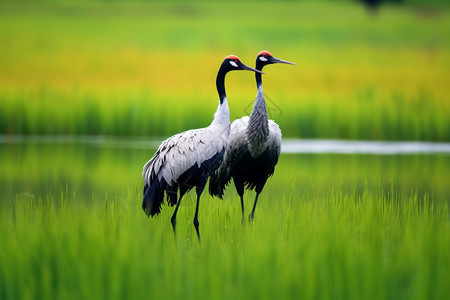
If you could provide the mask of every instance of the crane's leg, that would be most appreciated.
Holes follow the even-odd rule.
[[[240,196],[241,204],[242,217],[241,222],[244,226],[245,223],[244,210],[244,201],[243,197],[244,193],[244,183],[239,180],[238,181],[235,177],[234,180],[234,182],[236,190],[239,196]]]
[[[251,212],[249,216],[249,220],[250,222],[253,221],[254,217],[254,214],[257,202],[259,195],[258,191],[255,198],[255,200],[252,211]]]
[[[195,227],[199,242],[200,242],[200,235],[199,228],[198,213],[199,209],[200,197],[206,184],[208,177],[204,178],[206,179],[202,179],[200,185],[196,187],[197,199],[195,212],[194,221],[193,219],[194,227]]]
[[[197,200],[195,213],[194,220],[193,222],[195,227],[199,242],[200,242],[200,236],[199,227],[198,214],[200,198],[200,194],[197,194]]]
[[[184,194],[180,192],[180,197],[178,201],[173,214],[171,218],[171,222],[174,234],[175,236],[176,234],[176,218],[177,214],[182,198]]]
[[[259,179],[255,189],[256,195],[254,203],[253,208],[249,216],[249,221],[253,221],[254,217],[254,214],[258,199],[259,196],[262,191],[267,180],[267,178],[265,177],[263,177]]]
[[[245,225],[244,210],[244,204],[243,195],[240,195],[241,204],[241,208],[242,214],[241,221],[242,225]]]

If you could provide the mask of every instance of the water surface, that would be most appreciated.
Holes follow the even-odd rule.
[[[336,141],[285,140],[282,153],[274,175],[268,182],[261,198],[276,199],[285,196],[307,199],[311,193],[320,194],[325,197],[333,189],[359,193],[367,189],[388,195],[394,191],[409,194],[414,193],[420,196],[426,195],[436,201],[449,201],[450,195],[449,173],[450,167],[449,144],[423,143],[400,143]],[[35,137],[31,138],[2,136],[0,140],[0,198],[2,204],[10,204],[16,199],[20,201],[39,198],[44,199],[49,196],[59,197],[62,192],[71,194],[76,201],[88,202],[98,198],[111,197],[119,197],[131,191],[136,194],[136,201],[140,201],[140,195],[143,185],[141,176],[142,166],[153,155],[161,140],[111,138],[103,137]],[[236,196],[233,185],[224,196],[233,200]],[[247,197],[254,197],[253,193],[246,193]],[[188,199],[194,198],[189,194]]]

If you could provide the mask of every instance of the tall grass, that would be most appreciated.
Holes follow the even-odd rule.
[[[195,206],[195,192],[184,197],[178,216],[177,239],[173,237],[170,221],[173,208],[165,207],[158,217],[148,219],[140,208],[142,181],[139,170],[155,149],[129,148],[128,142],[111,146],[51,144],[5,144],[0,149],[0,199],[0,299],[158,298],[208,299],[251,298],[271,299],[275,297],[302,299],[444,299],[449,292],[450,242],[448,216],[448,155],[412,155],[394,156],[360,155],[282,155],[274,176],[270,178],[260,198],[254,223],[241,227],[240,201],[231,185],[223,201],[211,197],[205,192],[202,197],[199,216],[202,244],[198,244],[192,222]],[[245,196],[246,214],[250,211],[255,193],[246,192]]]
[[[192,224],[194,205],[183,206],[178,215],[178,230],[176,239],[172,234],[169,219],[172,210],[165,208],[158,218],[148,219],[139,208],[139,196],[133,190],[113,198],[99,198],[94,203],[86,204],[62,190],[61,196],[27,201],[16,201],[13,208],[0,211],[0,294],[2,299],[45,298],[89,299],[152,298],[213,299],[247,298],[270,299],[276,298],[315,299],[443,299],[449,294],[450,246],[447,204],[434,205],[429,197],[405,196],[393,189],[388,195],[366,190],[361,195],[336,189],[330,191],[325,198],[312,192],[300,198],[291,196],[288,191],[260,202],[254,223],[241,227],[239,200],[234,196],[222,201],[205,197],[200,209],[200,227],[203,237],[202,244],[198,244]]]
[[[130,93],[110,94],[89,93],[76,96],[58,92],[43,91],[38,93],[17,93],[0,96],[3,115],[0,124],[2,134],[23,134],[27,135],[54,134],[95,134],[133,136],[162,136],[193,128],[203,127],[210,123],[218,101],[212,95],[209,100],[201,96],[182,96],[178,94],[156,95],[148,90]],[[430,95],[417,95],[408,97],[394,93],[383,98],[379,96],[357,96],[351,100],[322,96],[309,96],[303,99],[292,99],[287,96],[275,96],[274,92],[267,92],[266,96],[270,117],[276,120],[286,137],[363,139],[378,140],[413,140],[450,141],[447,102],[435,99]],[[233,119],[250,114],[253,102],[253,96],[237,97],[231,106]]]
[[[448,115],[450,111],[448,83],[450,36],[449,9],[444,6],[430,16],[422,14],[410,6],[386,6],[374,18],[359,4],[352,2],[286,2],[240,3],[232,14],[223,9],[228,3],[171,3],[123,2],[112,3],[101,2],[26,4],[0,3],[0,43],[2,47],[0,79],[0,134],[92,134],[161,136],[209,124],[217,104],[214,79],[222,58],[231,53],[239,55],[246,64],[253,65],[256,53],[263,49],[270,50],[276,56],[296,62],[297,66],[270,66],[265,69],[264,86],[271,115],[280,125],[285,136],[325,138],[450,141]],[[233,119],[248,113],[256,93],[253,75],[248,72],[233,72],[227,78],[227,91]]]

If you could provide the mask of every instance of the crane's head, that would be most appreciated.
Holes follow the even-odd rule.
[[[226,72],[236,70],[247,70],[263,74],[265,74],[259,70],[257,70],[246,65],[242,63],[240,59],[236,56],[234,55],[230,55],[226,57],[225,58],[221,68],[225,68],[224,69]]]
[[[295,63],[294,63],[280,59],[277,58],[273,56],[272,55],[270,52],[264,50],[259,53],[258,53],[256,61],[256,69],[261,70],[265,65],[277,63],[281,63],[295,65]]]

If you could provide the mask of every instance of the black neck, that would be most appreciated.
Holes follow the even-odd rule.
[[[223,101],[226,97],[225,86],[224,81],[225,83],[225,78],[226,72],[222,72],[218,71],[220,72],[217,75],[216,81],[216,85],[220,100],[220,104],[222,104]]]
[[[218,72],[216,79],[216,87],[219,95],[220,101],[220,103],[221,105],[226,97],[225,86],[225,77],[228,71],[230,71],[229,63],[226,61],[224,61],[221,66]]]
[[[257,86],[258,87],[262,85],[262,78],[261,73],[255,72],[255,75]],[[260,71],[262,71],[263,68],[265,64],[259,59],[259,56],[256,61],[256,69]]]

